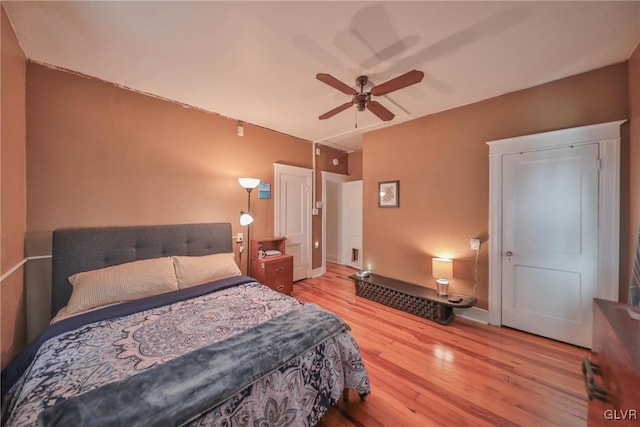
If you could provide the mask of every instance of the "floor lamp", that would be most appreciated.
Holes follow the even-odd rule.
[[[250,233],[250,224],[255,220],[251,214],[250,209],[251,191],[259,185],[260,181],[258,178],[239,178],[238,180],[241,186],[246,189],[248,196],[248,200],[247,211],[240,211],[240,226],[247,226],[247,246],[247,275],[250,276],[251,270],[251,265],[250,252],[251,248]]]

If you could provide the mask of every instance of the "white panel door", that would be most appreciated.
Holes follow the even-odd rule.
[[[598,284],[598,144],[586,145],[504,155],[503,162],[502,323],[515,328],[584,347],[591,347],[592,301],[597,294]]]
[[[326,180],[323,187],[323,217],[324,249],[326,261],[334,263],[341,263],[342,259],[341,248],[342,244],[341,239],[341,188],[340,183],[334,181]]]
[[[308,169],[281,165],[276,165],[276,196],[275,235],[286,237],[286,252],[293,256],[293,277],[294,281],[300,280],[309,277],[310,271],[310,244],[311,240],[310,223],[310,193],[312,171]]]
[[[342,242],[341,247],[343,264],[362,270],[362,246],[363,210],[362,206],[363,202],[363,182],[360,180],[340,184],[341,188],[341,204]]]

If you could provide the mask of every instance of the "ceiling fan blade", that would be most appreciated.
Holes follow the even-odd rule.
[[[327,119],[339,113],[340,112],[345,110],[353,105],[353,103],[352,102],[348,102],[327,112],[320,116],[319,117],[320,121],[321,120]]]
[[[403,88],[421,82],[425,74],[421,71],[413,70],[406,73],[374,87],[371,90],[371,94],[377,96],[386,94]]]
[[[394,114],[377,101],[369,101],[367,104],[367,108],[379,118],[384,121],[388,121],[392,120],[395,116]]]
[[[328,74],[321,73],[316,74],[316,78],[320,81],[342,92],[349,95],[353,95],[357,93],[355,89],[351,87],[332,76]]]

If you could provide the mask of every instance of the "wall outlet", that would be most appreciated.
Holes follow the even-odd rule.
[[[237,243],[242,243],[243,241],[243,233],[237,233],[236,240]]]
[[[475,239],[475,238],[470,240],[470,249],[473,250],[477,251],[480,250],[480,239]]]

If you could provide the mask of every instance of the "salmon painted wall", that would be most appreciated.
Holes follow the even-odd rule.
[[[621,246],[622,259],[626,262],[621,285],[621,299],[627,301],[628,291],[631,274],[632,262],[638,242],[637,236],[640,229],[640,45],[638,45],[628,61],[629,116],[630,120],[629,129],[630,140],[629,159],[628,210],[628,220],[629,224],[627,246]]]
[[[349,168],[348,173],[351,180],[362,180],[363,168],[363,154],[361,150],[357,152],[352,152],[348,154],[348,158]]]
[[[28,255],[46,255],[50,253],[51,231],[57,228],[212,222],[231,222],[234,233],[247,231],[238,224],[239,212],[247,208],[247,192],[238,184],[237,177],[250,176],[274,184],[274,163],[278,162],[308,168],[312,168],[312,145],[307,141],[248,124],[244,124],[244,137],[236,136],[236,121],[121,88],[111,84],[29,62],[27,90],[27,203]],[[26,285],[31,294],[29,317],[33,324],[29,326],[30,337],[42,328],[49,315],[48,277],[50,260],[30,262]],[[251,226],[251,237],[273,236],[274,228],[274,199],[260,199],[254,191],[250,207],[256,221]],[[246,272],[246,256],[242,260],[242,269]]]
[[[486,141],[565,128],[628,118],[627,91],[627,63],[622,63],[521,91],[508,94],[365,134],[363,142],[364,218],[364,267],[380,274],[436,288],[431,274],[431,258],[439,256],[454,258],[454,279],[451,283],[451,290],[458,293],[473,294],[479,299],[478,307],[487,308],[488,288],[488,235],[489,163]],[[378,182],[400,180],[400,207],[396,209],[377,207]],[[468,248],[470,238],[481,238],[482,245],[476,270],[475,253]]]
[[[25,99],[26,64],[24,55],[18,43],[4,8],[0,6],[1,44],[0,48],[1,80],[1,143],[0,151],[1,165],[0,216],[1,246],[0,251],[1,257],[0,268],[3,279],[0,284],[1,328],[1,349],[0,364],[3,369],[10,360],[26,343],[26,324],[24,282],[24,239],[26,227],[26,165],[25,152],[26,148]]]

